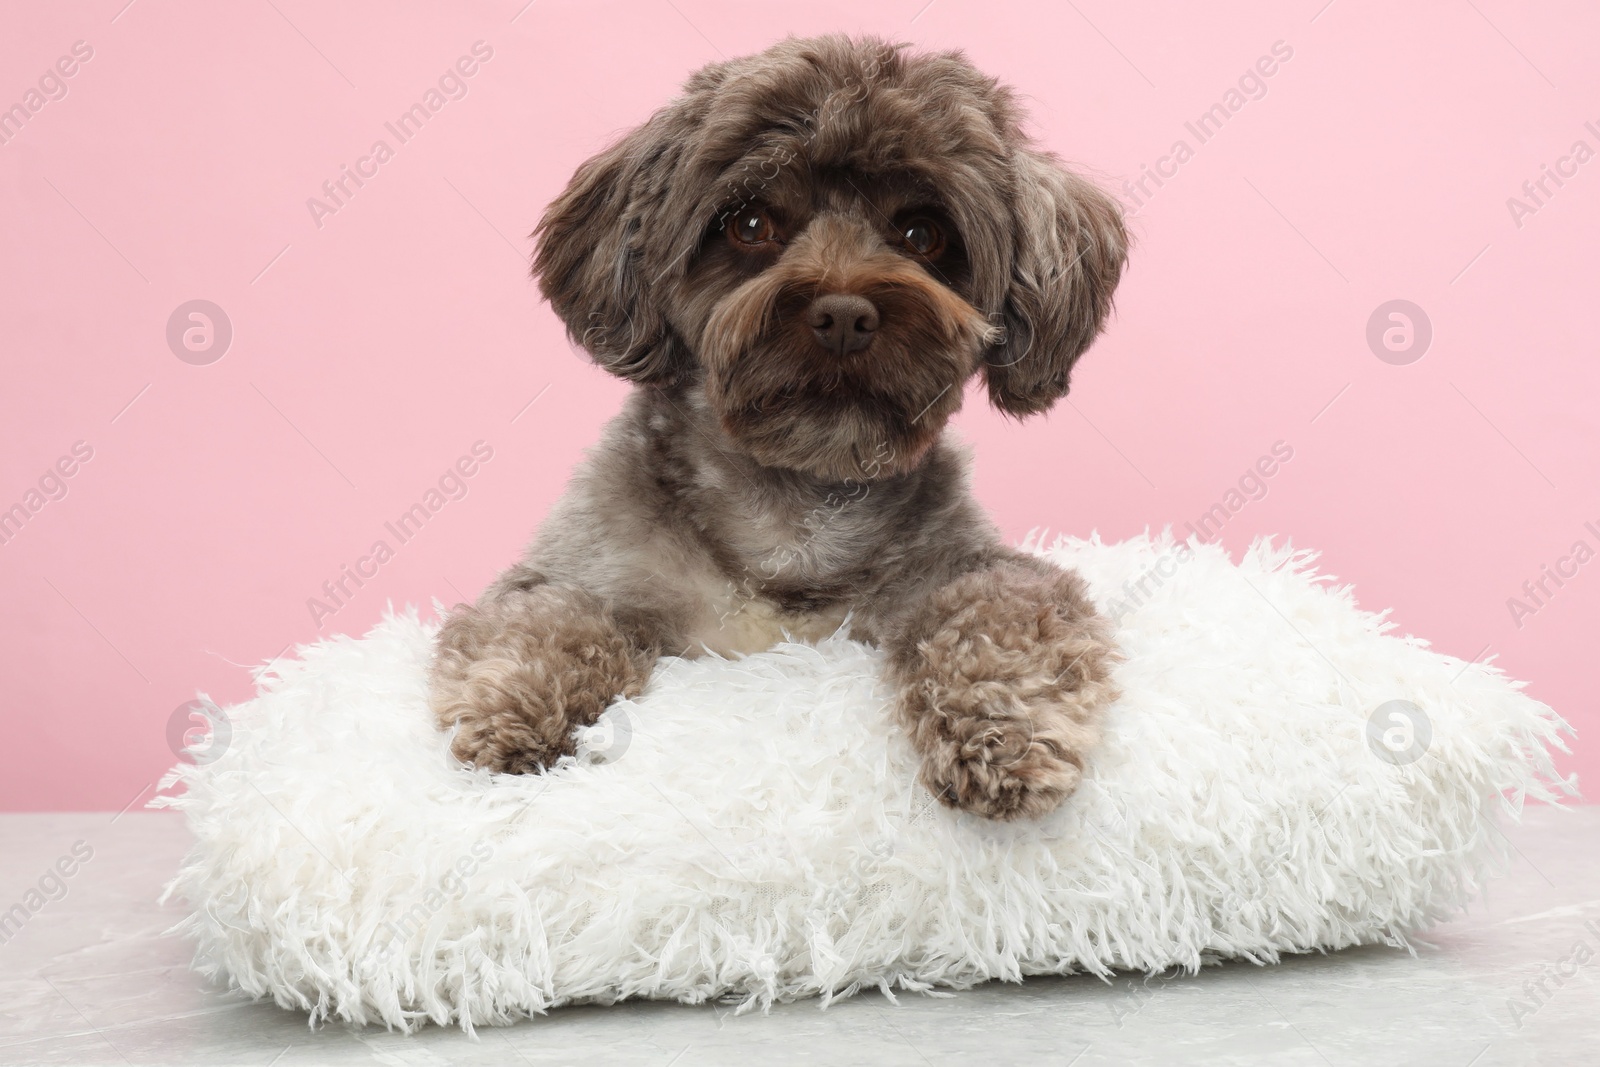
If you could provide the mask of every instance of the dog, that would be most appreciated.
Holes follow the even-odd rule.
[[[1076,789],[1114,689],[1115,645],[1080,576],[1007,546],[968,490],[967,454],[943,433],[975,376],[999,411],[1019,419],[1045,411],[1068,391],[1070,369],[1105,324],[1129,244],[1118,203],[1025,137],[1016,96],[955,52],[921,53],[877,39],[787,39],[759,55],[710,64],[689,78],[680,97],[578,170],[538,224],[532,274],[577,348],[635,388],[521,559],[470,605],[455,606],[440,628],[430,675],[430,703],[459,760],[500,773],[537,773],[574,751],[573,729],[593,723],[613,699],[638,695],[661,655],[752,654],[785,639],[818,640],[838,631],[881,648],[900,723],[920,758],[920,781],[945,805],[999,821],[1044,816]]]

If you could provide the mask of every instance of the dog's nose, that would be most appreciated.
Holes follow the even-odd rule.
[[[834,293],[817,297],[808,308],[808,322],[819,345],[839,356],[866,348],[871,342],[880,320],[878,311],[874,304],[864,296]]]

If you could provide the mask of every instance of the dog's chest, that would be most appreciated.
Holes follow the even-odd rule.
[[[756,510],[734,528],[730,541],[735,567],[746,581],[771,588],[780,602],[783,592],[827,591],[871,564],[884,527],[880,501],[872,498],[866,485],[853,492],[838,490],[799,506]]]
[[[848,612],[848,604],[837,602],[819,609],[793,612],[762,596],[751,596],[739,589],[727,589],[707,602],[691,631],[691,656],[703,648],[722,655],[749,654],[766,650],[786,640],[815,642],[833,635],[843,623]]]
[[[729,540],[733,558],[723,562],[724,577],[697,590],[703,606],[693,630],[694,641],[722,654],[746,654],[766,649],[786,639],[816,641],[832,635],[843,622],[857,589],[849,579],[858,576],[871,559],[870,531],[874,526],[863,500],[826,498],[812,507],[786,513],[757,513]]]

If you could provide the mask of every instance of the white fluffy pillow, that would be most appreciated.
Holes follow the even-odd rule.
[[[1546,749],[1566,724],[1493,669],[1428,652],[1423,641],[1385,636],[1387,625],[1309,569],[1311,556],[1257,544],[1236,567],[1219,548],[1139,538],[1116,545],[1070,540],[1043,554],[1086,575],[1102,608],[1120,618],[1122,696],[1080,791],[1044,821],[1000,825],[942,808],[916,783],[916,759],[892,717],[875,650],[840,638],[739,659],[663,660],[641,699],[616,703],[584,737],[584,754],[544,777],[492,776],[458,766],[426,710],[424,676],[433,628],[410,616],[389,618],[366,637],[325,640],[261,675],[259,697],[225,712],[208,760],[173,772],[188,791],[160,801],[183,810],[198,841],[172,887],[194,907],[180,927],[198,942],[197,969],[283,1006],[359,1022],[492,1024],[578,1000],[739,998],[748,1007],[806,995],[843,996],[864,986],[928,990],[1033,974],[1193,968],[1226,956],[1273,962],[1281,953],[1375,942],[1394,944],[1464,902],[1499,849],[1494,813],[1573,786],[1555,779]]]

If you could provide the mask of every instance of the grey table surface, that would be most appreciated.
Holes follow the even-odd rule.
[[[1466,914],[1431,931],[1418,954],[1378,947],[1291,958],[1269,968],[1238,962],[1175,978],[1124,976],[1109,984],[1088,976],[993,983],[946,998],[865,994],[821,1010],[815,1000],[737,1016],[725,1007],[652,1002],[569,1008],[469,1037],[457,1029],[428,1028],[415,1036],[332,1024],[312,1030],[303,1016],[217,989],[189,970],[189,944],[164,933],[180,915],[179,904],[157,905],[157,895],[187,847],[187,832],[179,818],[164,813],[0,815],[0,912],[10,907],[80,840],[94,852],[27,923],[0,943],[0,1064],[411,1065],[480,1064],[815,1064],[932,1065],[1195,1063],[1292,1065],[1417,1064],[1477,1067],[1505,1064],[1600,1064],[1600,806],[1562,812],[1530,808],[1523,825],[1511,829],[1512,866]]]

